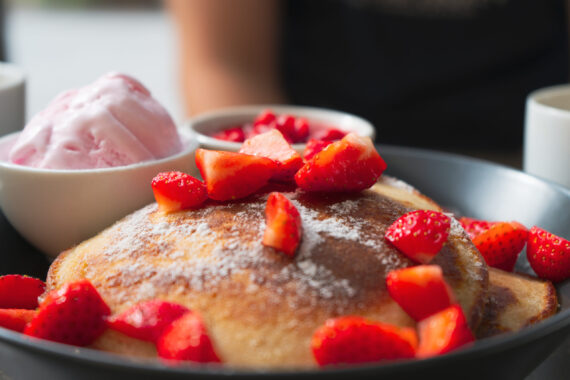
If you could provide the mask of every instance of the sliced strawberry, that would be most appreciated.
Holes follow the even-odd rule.
[[[295,143],[299,143],[306,142],[310,132],[310,126],[308,120],[307,120],[303,118],[296,118],[295,123],[295,138],[293,142]]]
[[[444,279],[441,267],[434,265],[421,265],[397,270],[389,272],[386,278],[386,283],[388,291],[391,296],[402,308],[407,314],[417,321],[421,320],[448,307],[456,302],[455,298],[451,289]]]
[[[417,352],[417,358],[425,358],[443,354],[449,352],[465,345],[475,340],[473,335],[468,325],[462,309],[459,305],[453,305],[419,322],[417,326],[419,338],[419,346]]]
[[[45,292],[45,283],[38,279],[22,275],[16,275],[6,275],[0,277],[0,308],[17,309],[35,309],[38,305],[38,297]]]
[[[231,200],[245,197],[254,193],[266,184],[276,171],[276,163],[272,160],[264,157],[260,157],[239,153],[198,149],[196,152],[196,163],[200,172],[206,183],[208,196],[212,199],[220,201]]]
[[[319,140],[311,138],[306,144],[303,154],[303,156],[305,160],[309,160],[311,159],[318,153],[333,142],[334,141]]]
[[[281,132],[283,136],[289,143],[293,143],[296,139],[297,134],[296,129],[295,117],[287,114],[283,114],[278,116],[275,122],[275,128]]]
[[[570,277],[570,242],[562,238],[534,225],[529,232],[527,250],[527,258],[531,266],[538,276],[545,279],[556,282],[564,281]]]
[[[254,119],[254,125],[268,125],[276,121],[276,117],[275,113],[271,110],[267,109],[263,111]]]
[[[328,128],[315,132],[314,137],[316,139],[329,141],[333,141],[342,139],[343,137],[347,135],[347,132],[345,132],[336,128]]]
[[[159,357],[166,359],[182,361],[182,360],[203,363],[219,363],[221,361],[214,349],[211,341],[201,317],[196,312],[188,312],[181,317],[177,319],[168,326],[158,340],[156,346]]]
[[[172,212],[190,208],[195,208],[201,205],[208,197],[205,184],[199,180],[185,173],[175,171],[170,172],[163,172],[154,177],[151,184],[155,199],[160,209],[165,212]]]
[[[307,191],[360,191],[372,186],[386,168],[386,164],[375,149],[369,137],[363,137],[350,133],[341,140],[331,144],[306,163],[295,175],[295,180],[298,186]]]
[[[401,359],[414,357],[417,344],[416,332],[410,328],[401,328],[383,323],[371,321],[358,316],[346,316],[327,320],[324,325],[317,329],[311,340],[311,348],[316,362],[321,366],[333,364],[345,364],[375,362],[385,360]]]
[[[526,243],[528,235],[528,231],[525,226],[517,222],[497,222],[490,229],[476,236],[473,240],[473,242],[489,266],[501,269],[507,271],[512,271],[519,254]]]
[[[303,160],[299,154],[294,150],[279,131],[274,129],[246,140],[243,144],[239,152],[241,153],[268,158],[276,162],[277,166],[276,170],[271,179],[281,181],[291,181],[299,168],[303,166]]]
[[[120,314],[110,317],[107,322],[109,327],[124,334],[137,339],[153,342],[156,342],[167,326],[190,310],[179,304],[158,300],[152,300],[137,304],[126,310]]]
[[[462,226],[468,234],[471,239],[474,239],[475,237],[488,230],[498,222],[491,222],[483,220],[479,220],[472,218],[466,217],[462,217],[458,220]]]
[[[450,224],[450,218],[444,214],[440,212],[425,210],[416,210],[407,213],[396,220],[386,231],[385,238],[391,243],[400,251],[416,262],[426,264],[440,251],[443,245],[447,240],[449,234]]]
[[[245,134],[243,128],[240,126],[235,126],[216,133],[211,136],[214,138],[227,141],[234,142],[243,142],[245,139]]]
[[[289,256],[294,256],[296,250],[300,242],[302,235],[302,224],[300,215],[298,211],[291,201],[282,194],[277,192],[274,192],[269,195],[266,206],[266,227],[262,243],[266,246],[272,247],[280,251]]]
[[[70,283],[57,290],[50,292],[40,306],[37,313],[24,330],[25,334],[39,338],[79,346],[85,346],[90,344],[102,334],[106,327],[105,318],[110,314],[110,310],[97,291],[88,280],[81,280],[76,282]]]
[[[36,310],[20,309],[0,309],[0,326],[5,328],[19,332],[23,332],[26,326],[32,319],[36,315]]]

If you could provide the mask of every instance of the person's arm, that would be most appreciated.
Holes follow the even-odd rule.
[[[277,61],[279,5],[277,0],[167,0],[168,7],[177,27],[179,34],[181,69],[186,110],[189,115],[220,107],[243,104],[282,103],[284,99],[279,84]]]

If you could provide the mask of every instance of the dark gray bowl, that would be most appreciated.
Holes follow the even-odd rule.
[[[278,378],[352,378],[405,379],[430,378],[493,379],[522,379],[543,363],[533,375],[537,378],[562,379],[570,372],[570,343],[570,281],[557,285],[561,308],[557,315],[515,334],[508,334],[479,341],[470,348],[439,357],[418,361],[397,362],[388,364],[298,372],[243,372],[220,367],[199,367],[191,366],[167,367],[157,361],[139,362],[101,352],[31,339],[4,329],[0,329],[0,378],[27,379],[88,379],[123,380],[127,378],[148,379],[159,379]],[[570,190],[505,167],[478,160],[438,152],[389,146],[379,146],[379,151],[388,164],[387,174],[396,176],[410,183],[447,208],[465,215],[494,220],[516,220],[528,226],[537,225],[565,238],[570,238]],[[0,264],[0,273],[24,273],[44,277],[48,264],[45,258],[20,238],[4,219],[0,217],[0,238],[3,242],[3,258]],[[522,254],[516,269],[524,271],[531,271]],[[555,355],[544,362],[558,348]]]

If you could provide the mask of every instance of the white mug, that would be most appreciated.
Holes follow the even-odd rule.
[[[525,119],[525,127],[523,161],[523,167],[526,172],[558,183],[570,189],[570,84],[566,84],[542,89],[533,92],[527,97]]]
[[[25,76],[23,71],[15,65],[0,62],[0,135],[4,135],[10,133],[21,130],[24,126],[26,109],[25,98]]]

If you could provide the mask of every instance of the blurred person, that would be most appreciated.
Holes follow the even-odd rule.
[[[350,112],[370,120],[377,129],[377,142],[452,150],[474,149],[521,152],[525,98],[529,92],[540,87],[568,82],[568,33],[565,0],[291,0],[169,0],[168,5],[179,32],[182,80],[187,111],[191,114],[229,105],[268,103],[287,103],[331,108]]]

